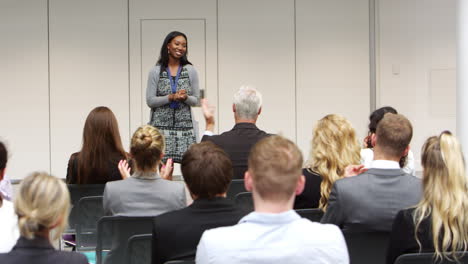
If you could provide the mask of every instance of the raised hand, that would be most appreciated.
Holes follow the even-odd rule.
[[[125,160],[120,160],[118,164],[118,168],[120,173],[122,177],[122,179],[125,179],[130,177],[130,168],[127,161]]]

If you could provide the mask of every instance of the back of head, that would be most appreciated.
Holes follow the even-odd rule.
[[[384,106],[386,107],[382,107],[372,112],[372,113],[369,117],[369,121],[370,121],[368,126],[369,130],[369,133],[376,133],[377,126],[378,124],[382,119],[386,113],[390,113],[397,114],[399,113],[394,108],[389,106]]]
[[[6,147],[3,142],[0,142],[0,182],[3,178],[4,172],[7,164],[8,154]],[[0,208],[2,205],[3,200],[1,194],[0,196]]]
[[[248,161],[248,170],[252,177],[254,189],[262,199],[272,201],[287,201],[294,194],[297,183],[302,173],[303,158],[301,153],[297,146],[291,141],[281,136],[270,136],[260,140],[252,149]]]
[[[233,170],[231,161],[225,152],[220,148],[211,142],[204,142],[191,145],[189,149],[185,152],[182,159],[181,168],[184,179],[191,193],[196,199],[201,198],[211,199],[226,193],[232,178]]]
[[[431,216],[433,241],[437,257],[446,256],[446,252],[453,251],[466,251],[468,242],[468,184],[463,154],[459,141],[448,131],[442,133],[439,137],[434,136],[427,139],[422,149],[423,183],[423,198],[416,208],[415,215],[416,228],[418,227],[422,219]]]
[[[255,120],[259,113],[260,109],[262,105],[262,96],[259,91],[254,88],[247,86],[242,86],[237,92],[234,96],[234,104],[236,112],[235,113],[237,118],[245,120]]]
[[[334,182],[343,177],[346,166],[354,164],[359,164],[360,160],[360,148],[355,131],[350,122],[342,116],[334,114],[330,114],[318,121],[314,129],[312,143],[311,158],[309,167],[322,176],[321,191],[321,197],[319,205],[321,209],[326,210],[329,195]]]
[[[161,155],[164,153],[165,143],[164,138],[160,131],[156,128],[149,125],[145,125],[138,128],[133,135],[131,141],[130,153],[132,157],[136,164],[136,169],[144,172],[153,170],[157,167],[158,163],[161,159]]]
[[[91,173],[94,177],[107,177],[108,162],[112,158],[118,160],[124,158],[126,154],[123,148],[116,118],[112,111],[108,107],[101,106],[93,109],[89,114],[85,122],[83,133],[83,143],[82,148],[78,156],[78,183],[86,183]]]
[[[412,138],[413,131],[412,126],[409,120],[402,115],[398,114],[387,113],[382,119],[379,123],[377,127],[376,136],[376,145],[383,154],[400,159],[404,155],[404,150],[408,147],[410,142]]]
[[[15,210],[18,216],[18,223],[21,235],[29,239],[33,239],[38,233],[57,227],[58,231],[55,238],[59,238],[67,224],[68,212],[70,201],[68,189],[63,181],[46,173],[35,172],[21,181],[19,188],[19,193],[16,197],[14,202],[15,206]]]

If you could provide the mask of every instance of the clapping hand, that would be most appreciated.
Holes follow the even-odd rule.
[[[170,159],[167,159],[166,164],[161,163],[160,170],[160,174],[161,178],[172,181],[172,176],[174,168],[173,165],[172,159],[168,158]]]
[[[349,165],[345,168],[344,173],[344,177],[350,177],[358,175],[367,171],[368,169],[363,166],[365,165]]]
[[[120,173],[122,177],[122,179],[125,179],[130,177],[130,168],[127,161],[125,160],[120,160],[118,164],[118,168]]]

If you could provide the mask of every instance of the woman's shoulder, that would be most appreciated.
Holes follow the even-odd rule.
[[[151,68],[149,73],[151,74],[155,74],[159,75],[159,74],[161,70],[161,66],[158,64],[155,65]]]
[[[302,170],[304,176],[307,177],[316,177],[321,179],[322,177],[319,173],[315,171],[310,168],[303,168],[303,172]]]

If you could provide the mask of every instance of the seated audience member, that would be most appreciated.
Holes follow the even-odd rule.
[[[163,136],[158,129],[152,126],[146,125],[137,129],[131,140],[130,153],[133,159],[135,167],[135,171],[133,175],[129,176],[130,171],[127,165],[119,164],[124,180],[109,182],[106,185],[104,190],[103,201],[104,210],[106,215],[145,216],[155,216],[170,211],[180,209],[186,206],[185,189],[182,184],[166,180],[167,176],[166,173],[171,170],[167,167],[162,176],[157,172],[162,158],[164,154],[164,149],[165,145]]]
[[[387,106],[378,109],[373,112],[369,117],[370,122],[368,126],[369,130],[368,135],[364,140],[364,149],[361,149],[361,164],[364,164],[367,169],[370,165],[372,163],[374,154],[373,151],[373,147],[371,139],[372,135],[376,133],[376,129],[378,124],[387,112],[388,113],[398,114],[396,110],[393,107]],[[416,176],[414,161],[414,155],[410,148],[406,156],[402,157],[399,162],[400,166],[407,173]]]
[[[356,231],[390,231],[393,220],[398,211],[418,203],[421,197],[421,180],[406,173],[399,166],[399,160],[407,154],[412,136],[412,126],[408,119],[401,115],[387,113],[379,123],[376,132],[372,137],[374,148],[374,159],[368,171],[353,177],[337,180],[334,184],[328,200],[328,207],[321,221],[323,223],[333,223],[344,229]]]
[[[14,211],[13,203],[5,199],[0,194],[0,253],[5,253],[10,251],[15,244],[19,236],[18,228],[17,223],[17,217]],[[5,174],[8,155],[7,150],[4,144],[0,141],[0,181],[2,181]]]
[[[457,255],[447,256],[456,251],[466,251],[468,243],[468,184],[463,154],[458,140],[448,132],[444,132],[438,137],[433,136],[427,139],[422,149],[423,183],[423,198],[415,207],[403,210],[398,213],[394,221],[387,257],[387,264],[393,264],[398,256],[406,253],[433,252],[438,259],[460,257]]]
[[[206,123],[206,131],[201,141],[211,141],[223,149],[228,155],[232,161],[234,173],[233,179],[243,179],[245,171],[247,170],[247,162],[248,156],[253,145],[258,141],[269,134],[261,130],[256,126],[256,122],[262,110],[262,95],[254,88],[242,86],[234,96],[234,101],[232,107],[235,121],[235,125],[231,130],[218,135],[213,135],[213,131],[215,122],[214,117],[214,110],[208,104],[207,100],[202,100],[202,107]]]
[[[280,136],[270,136],[258,142],[253,148],[249,156],[248,165],[248,170],[245,175],[245,184],[247,189],[253,193],[255,211],[242,218],[237,225],[230,227],[222,227],[209,230],[204,232],[197,249],[196,264],[217,263],[287,263],[291,264],[300,263],[349,263],[347,248],[341,231],[335,226],[315,223],[301,217],[292,209],[295,196],[303,190],[305,180],[301,173],[303,161],[301,153],[294,143]]]
[[[0,263],[5,264],[27,263],[44,264],[60,264],[64,263],[71,264],[84,264],[88,263],[87,258],[80,253],[59,251],[55,250],[51,243],[50,234],[53,229],[54,239],[58,239],[65,228],[67,224],[68,211],[70,203],[70,199],[67,187],[63,181],[59,179],[44,173],[34,173],[22,181],[20,185],[18,194],[15,199],[15,210],[18,216],[18,220],[21,236],[16,243],[12,250],[8,253],[0,254]]]
[[[296,197],[294,209],[307,208],[320,208],[325,211],[327,207],[328,199],[333,183],[344,176],[346,166],[359,164],[360,158],[360,148],[355,131],[350,122],[340,115],[332,114],[324,117],[318,121],[314,129],[313,134],[312,145],[309,163],[306,166],[302,173],[306,177],[306,181],[304,191]]]
[[[169,159],[165,168],[158,173],[158,169],[162,158],[164,155],[164,137],[158,129],[148,124],[137,129],[133,135],[131,140],[130,153],[134,162],[134,173],[130,177],[130,170],[127,163],[124,160],[118,164],[124,180],[109,182],[105,186],[103,198],[103,204],[105,215],[136,216],[156,216],[166,212],[180,209],[186,207],[185,188],[182,184],[168,180],[172,168],[169,168],[171,160]],[[105,263],[116,264],[124,263],[125,248],[118,244],[114,244],[105,259]],[[185,224],[190,225],[190,221]]]
[[[83,141],[81,151],[76,153],[72,154],[69,160],[66,178],[67,183],[72,184],[104,184],[109,181],[121,180],[122,178],[118,169],[118,164],[120,160],[127,159],[127,155],[123,148],[120,135],[117,121],[112,111],[108,107],[100,106],[92,110],[89,114],[86,120],[83,132]]]
[[[227,190],[232,178],[232,164],[225,152],[211,142],[203,142],[191,146],[182,157],[181,169],[187,186],[194,201],[189,207],[176,211],[169,212],[156,217],[154,221],[152,259],[152,264],[161,264],[171,260],[194,259],[197,246],[202,235],[205,230],[217,227],[235,225],[246,213],[241,210],[229,200],[225,198]]]

